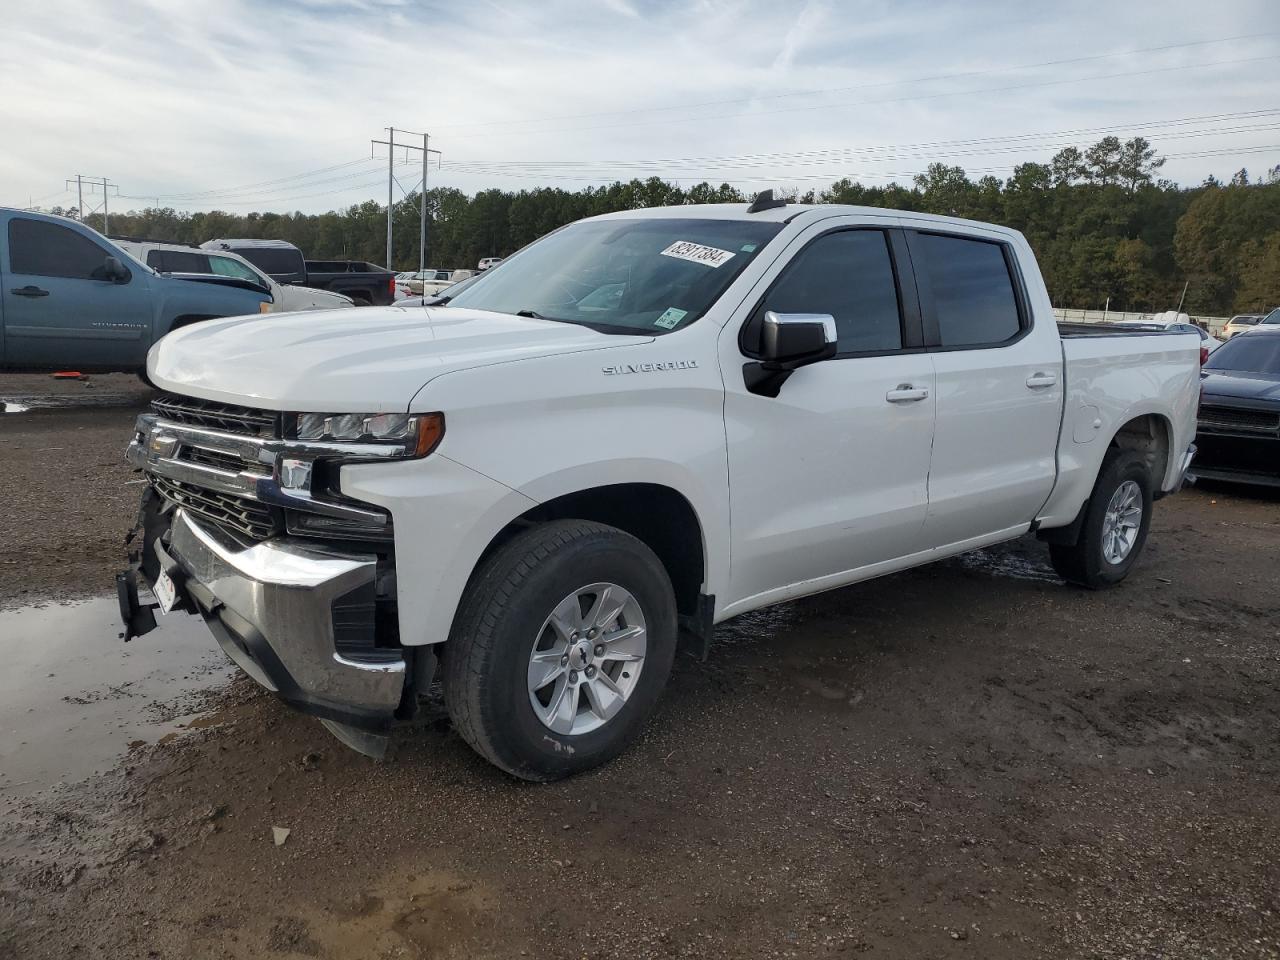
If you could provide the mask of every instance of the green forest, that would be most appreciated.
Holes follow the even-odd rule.
[[[1108,137],[1085,149],[1064,147],[1048,163],[1022,162],[1005,181],[989,175],[973,181],[962,167],[933,163],[909,185],[870,186],[846,179],[789,198],[802,202],[843,203],[951,215],[1004,224],[1023,231],[1035,250],[1055,306],[1090,309],[1153,311],[1175,308],[1186,286],[1184,309],[1194,314],[1215,315],[1269,310],[1280,303],[1280,182],[1273,173],[1264,184],[1241,170],[1225,184],[1211,178],[1197,187],[1183,187],[1158,177],[1164,161],[1146,140]],[[481,257],[506,256],[551,230],[579,218],[624,209],[677,204],[739,202],[748,199],[732,186],[703,183],[687,188],[652,178],[583,189],[482,190],[471,197],[453,188],[428,190],[428,265],[441,268],[474,267]],[[385,207],[370,201],[322,214],[183,212],[162,208],[111,215],[111,234],[192,243],[218,237],[280,238],[296,243],[309,258],[385,261]],[[415,269],[418,262],[419,211],[416,193],[395,206],[395,269]],[[86,217],[89,223],[101,229],[101,217]]]

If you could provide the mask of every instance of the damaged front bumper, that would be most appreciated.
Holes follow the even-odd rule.
[[[402,648],[375,646],[377,557],[282,538],[245,545],[179,507],[174,509],[149,489],[144,497],[139,527],[134,534],[130,567],[117,581],[127,637],[155,626],[149,610],[138,601],[138,579],[152,589],[164,573],[175,585],[176,607],[201,616],[227,654],[256,681],[298,709],[320,718],[340,739],[363,752],[380,755],[389,723],[412,706],[408,666]]]

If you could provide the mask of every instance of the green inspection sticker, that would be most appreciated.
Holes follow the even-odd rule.
[[[757,244],[745,244],[740,248],[741,252],[748,253],[754,252],[757,247]]]
[[[654,325],[670,329],[674,327],[687,315],[687,311],[672,307],[666,310],[654,321]]]

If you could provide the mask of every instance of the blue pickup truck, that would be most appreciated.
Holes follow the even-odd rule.
[[[136,260],[91,228],[66,218],[0,207],[0,369],[25,370],[74,369],[89,372],[144,371],[148,350],[154,342],[176,327],[211,318],[263,313],[273,298],[265,286],[234,277],[158,273]]]

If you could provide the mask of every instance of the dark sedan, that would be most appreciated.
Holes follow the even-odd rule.
[[[1197,478],[1280,486],[1280,324],[1261,324],[1244,334],[1237,335],[1214,352],[1203,366],[1202,395],[1196,443],[1199,449],[1190,472]]]

